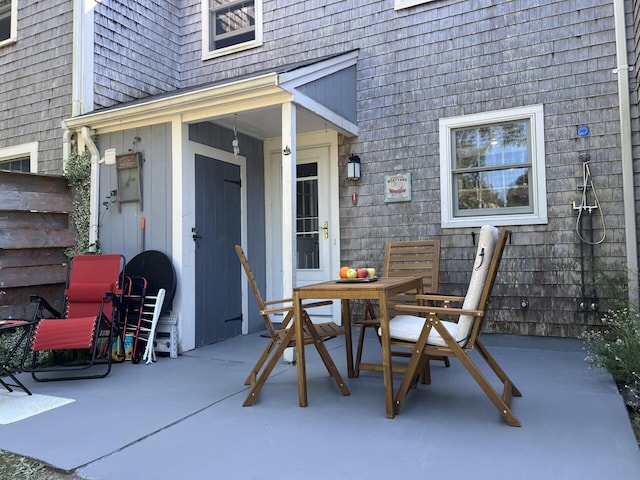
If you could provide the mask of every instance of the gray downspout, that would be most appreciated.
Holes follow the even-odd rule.
[[[99,165],[100,155],[97,147],[91,138],[91,132],[89,127],[85,126],[81,128],[80,134],[83,140],[90,153],[91,157],[90,162],[91,168],[90,213],[89,244],[91,248],[98,250],[98,241],[99,191]]]
[[[634,175],[632,149],[630,100],[629,89],[629,71],[627,45],[625,17],[624,0],[613,0],[614,12],[616,47],[616,58],[617,66],[613,73],[617,73],[618,81],[619,106],[620,118],[620,133],[624,211],[626,247],[628,292],[630,305],[637,310],[639,305],[638,290],[638,263],[635,200],[634,195]]]

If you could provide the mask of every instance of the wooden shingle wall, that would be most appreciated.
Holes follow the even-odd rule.
[[[579,6],[570,2],[546,0],[531,5],[525,2],[499,2],[490,7],[466,2],[434,2],[396,13],[381,5],[376,13],[377,27],[369,29],[371,36],[359,63],[359,136],[352,148],[362,159],[363,180],[358,188],[359,207],[351,207],[348,188],[341,204],[343,257],[354,263],[381,256],[384,241],[418,238],[441,238],[442,246],[440,290],[465,294],[475,251],[472,234],[479,228],[441,229],[440,167],[438,119],[449,117],[537,104],[544,104],[548,224],[536,226],[509,226],[514,233],[508,243],[497,282],[487,329],[496,332],[575,336],[587,326],[597,324],[600,313],[607,308],[606,291],[592,279],[590,260],[598,262],[611,274],[624,273],[625,255],[620,155],[617,79],[610,71],[616,66],[612,6],[587,1]],[[576,235],[576,216],[570,205],[575,199],[579,204],[582,164],[577,157],[586,150],[592,157],[591,169],[605,217],[607,242],[587,248]],[[412,173],[413,202],[385,204],[383,198],[383,176],[397,172]],[[579,303],[585,295],[588,301],[597,296],[600,312],[580,312]],[[577,125],[588,124],[592,134],[584,139],[577,136]],[[395,26],[383,34],[376,31],[382,23]],[[374,40],[375,35],[386,36],[394,45]],[[526,310],[519,307],[522,299],[529,301]]]
[[[44,0],[35,2],[18,2],[18,19],[17,42],[0,47],[0,149],[38,141],[39,172],[59,174],[62,170],[62,130],[59,122],[71,115],[72,63],[73,1]]]
[[[96,4],[95,27],[95,94],[94,103],[96,109],[176,89],[180,86],[179,48],[180,36],[180,11],[177,4],[182,3],[177,1],[151,0],[135,1],[113,0],[108,2],[100,2]]]
[[[466,0],[437,0],[399,11],[393,9],[393,0],[263,0],[264,43],[261,47],[202,62],[200,0],[162,2],[147,0],[134,2],[114,1],[98,3],[96,66],[103,69],[104,79],[97,73],[96,102],[99,107],[168,90],[227,80],[358,49],[359,55],[356,78],[358,139],[342,139],[340,165],[344,165],[350,152],[362,158],[362,178],[356,186],[346,181],[344,169],[340,171],[341,254],[344,265],[365,263],[380,268],[385,240],[438,238],[442,241],[441,292],[465,293],[474,254],[472,228],[442,229],[438,122],[441,118],[540,104],[544,106],[548,224],[532,226],[513,225],[495,291],[488,330],[528,334],[573,335],[596,323],[607,306],[606,290],[593,277],[590,263],[595,262],[611,275],[625,274],[625,249],[618,100],[613,9],[612,2],[548,0],[533,2],[470,2]],[[591,154],[591,169],[604,215],[608,237],[601,245],[587,246],[578,239],[572,201],[579,201],[583,151]],[[412,173],[412,202],[384,203],[383,187],[385,174]],[[578,303],[598,297],[600,312],[579,312]],[[589,125],[589,137],[577,136],[577,125]],[[638,139],[637,108],[633,109],[635,143]],[[637,81],[632,83],[632,99],[637,102]],[[359,193],[358,206],[351,205],[352,192]],[[626,1],[628,13],[638,3]],[[519,308],[522,299],[528,300],[528,309]],[[113,31],[129,39],[126,46]]]
[[[72,194],[66,178],[22,173],[13,173],[0,170],[0,318],[30,318],[33,312],[33,308],[28,297],[33,293],[43,296],[60,309],[67,270],[67,258],[64,253],[65,248],[75,245],[77,233],[70,223],[69,212],[73,209]]]

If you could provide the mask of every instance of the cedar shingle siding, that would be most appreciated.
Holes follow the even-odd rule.
[[[94,101],[96,109],[173,90],[180,86],[180,70],[179,66],[180,46],[180,9],[174,4],[183,2],[169,1],[142,1],[138,2],[113,0],[97,3],[95,19],[95,96]]]
[[[200,1],[162,2],[168,9],[162,14],[158,2],[124,2],[129,6],[117,15],[108,8],[122,8],[121,2],[102,2],[98,10],[113,33],[128,33],[129,45],[124,56],[132,60],[128,67],[98,60],[116,80],[115,88],[98,82],[97,107],[170,89],[224,80],[359,49],[357,80],[357,120],[360,131],[358,139],[345,139],[340,154],[357,153],[363,158],[363,177],[357,188],[359,203],[353,208],[350,197],[353,189],[341,177],[341,261],[356,264],[380,257],[386,240],[438,237],[442,240],[441,290],[464,294],[474,253],[471,229],[440,229],[440,173],[438,123],[441,118],[537,104],[544,104],[548,225],[514,227],[497,282],[488,330],[528,334],[574,335],[597,320],[598,314],[578,312],[579,300],[597,295],[604,310],[606,292],[593,281],[589,259],[592,255],[608,272],[624,275],[625,255],[617,84],[612,3],[584,1],[580,5],[564,0],[498,2],[488,6],[465,1],[441,0],[394,12],[393,1],[264,1],[264,46],[202,62]],[[581,243],[575,232],[576,217],[570,205],[579,200],[583,166],[577,156],[586,150],[592,157],[592,171],[605,217],[608,241],[592,248]],[[405,203],[383,203],[384,175],[395,172],[411,172],[413,201]],[[115,49],[119,56],[123,53],[116,34],[108,41],[99,40],[98,57]],[[576,126],[587,123],[592,133],[586,138],[577,137]],[[530,301],[528,310],[519,309],[522,297]],[[108,34],[97,28],[97,39]],[[138,59],[149,49],[151,58]]]
[[[42,0],[37,2],[19,2],[17,42],[0,47],[0,148],[39,141],[39,172],[44,173],[60,173],[62,168],[62,132],[59,121],[71,115],[72,17],[73,1]]]
[[[598,313],[578,311],[579,301],[598,296],[601,312],[607,308],[606,291],[592,276],[591,257],[608,273],[626,277],[625,241],[617,77],[613,3],[593,0],[560,0],[477,2],[462,0],[437,0],[399,11],[393,9],[394,0],[263,0],[263,46],[202,61],[201,0],[105,0],[95,3],[95,109],[210,82],[223,81],[358,50],[357,79],[357,138],[341,138],[340,166],[352,151],[362,158],[362,179],[356,187],[348,183],[340,170],[341,261],[345,264],[371,263],[371,259],[381,259],[385,241],[438,237],[442,243],[440,291],[464,294],[475,250],[472,233],[479,228],[441,229],[440,169],[438,120],[442,118],[538,104],[544,105],[548,225],[513,226],[498,279],[487,330],[527,334],[574,335],[598,321]],[[18,43],[0,48],[0,105],[4,114],[0,118],[0,147],[29,142],[39,133],[41,172],[61,170],[61,119],[71,115],[72,1],[20,2]],[[579,241],[572,201],[580,202],[582,170],[579,153],[590,152],[592,173],[606,223],[606,242],[591,247]],[[384,203],[384,176],[393,172],[412,174],[412,202]],[[631,64],[640,58],[640,8],[636,0],[626,2]],[[634,157],[639,157],[637,93],[640,71],[636,66],[631,74]],[[577,136],[577,125],[589,125],[591,133],[586,137]],[[353,190],[359,194],[358,206],[351,205]],[[523,297],[529,301],[529,309],[519,308]]]

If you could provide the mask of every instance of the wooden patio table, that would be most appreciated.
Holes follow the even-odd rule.
[[[386,414],[387,418],[394,418],[394,395],[392,373],[392,361],[387,306],[387,300],[398,294],[415,290],[417,294],[422,294],[423,282],[422,277],[381,277],[377,281],[367,282],[352,282],[330,281],[293,288],[296,342],[299,347],[296,351],[297,358],[299,401],[301,407],[307,406],[306,370],[301,311],[301,302],[306,299],[340,299],[342,303],[342,318],[345,331],[345,340],[348,376],[354,377],[351,331],[351,318],[349,304],[349,300],[375,300],[379,301],[381,327],[382,333],[381,339],[382,349],[382,368],[384,383]]]

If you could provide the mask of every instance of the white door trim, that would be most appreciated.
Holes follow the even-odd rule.
[[[327,276],[326,280],[338,277],[340,261],[339,203],[338,188],[339,184],[338,175],[338,135],[336,131],[329,131],[300,135],[296,136],[298,151],[318,147],[327,147],[329,157],[328,162],[327,197],[329,201],[329,229],[330,257],[328,261]],[[280,255],[281,249],[277,239],[281,238],[283,232],[274,230],[274,223],[269,220],[276,213],[272,212],[275,192],[270,188],[272,184],[271,175],[278,174],[272,170],[270,162],[273,154],[278,155],[281,150],[281,139],[267,139],[264,145],[265,175],[265,249],[268,258],[273,258],[276,265],[280,265],[282,261]],[[267,269],[273,274],[266,277],[266,298],[279,298],[289,296],[291,292],[283,294],[282,283],[282,268],[278,269]],[[334,302],[331,313],[334,320],[341,324],[341,310],[339,302]],[[275,204],[290,200],[283,199]]]

